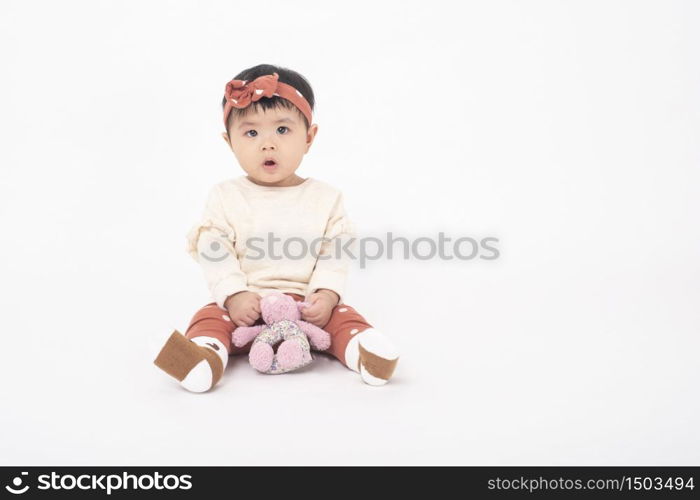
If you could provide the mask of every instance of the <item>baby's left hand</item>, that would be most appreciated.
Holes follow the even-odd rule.
[[[325,289],[319,289],[318,291],[309,295],[305,300],[312,305],[306,307],[301,310],[301,319],[321,328],[325,327],[329,320],[333,309],[339,303],[339,296],[333,291]]]

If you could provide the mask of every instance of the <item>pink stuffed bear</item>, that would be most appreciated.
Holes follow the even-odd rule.
[[[310,323],[301,320],[301,309],[309,305],[307,302],[297,302],[290,296],[278,292],[274,292],[262,298],[260,302],[262,317],[266,324],[246,327],[237,327],[232,334],[234,346],[241,347],[254,339],[249,355],[250,364],[258,371],[270,374],[279,374],[298,369],[312,362],[311,347],[317,350],[327,350],[331,341],[329,333]],[[272,348],[281,341],[276,354]]]

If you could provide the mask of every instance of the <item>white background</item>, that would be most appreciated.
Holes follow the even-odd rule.
[[[407,464],[538,465],[698,465],[700,459],[699,349],[700,301],[700,146],[700,7],[692,1],[468,2],[402,0],[389,2],[104,2],[3,1],[0,10],[0,125],[1,329],[0,364],[0,463],[4,465]],[[210,300],[199,267],[185,252],[185,233],[200,215],[208,189],[217,181],[244,174],[221,138],[221,101],[225,84],[242,69],[261,63],[280,64],[307,76],[317,95],[318,138],[296,173],[318,178],[344,190],[347,208],[362,236],[389,231],[402,236],[498,237],[498,261],[379,260],[352,271],[346,300],[399,344],[402,357],[393,379],[385,387],[369,387],[332,357],[320,355],[312,369],[279,377],[257,375],[244,357],[232,358],[221,384],[208,394],[190,394],[151,362],[174,327],[183,332],[195,311]]]

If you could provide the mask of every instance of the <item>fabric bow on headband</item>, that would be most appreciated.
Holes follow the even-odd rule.
[[[264,97],[278,96],[286,99],[293,103],[304,115],[311,126],[312,120],[311,108],[308,102],[300,92],[293,87],[278,80],[279,76],[276,72],[271,75],[263,75],[251,81],[234,79],[230,81],[226,84],[225,91],[226,103],[224,111],[224,125],[226,126],[227,120],[232,108],[244,108]]]

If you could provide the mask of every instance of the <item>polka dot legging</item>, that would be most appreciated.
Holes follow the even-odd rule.
[[[228,316],[228,312],[212,302],[197,311],[190,322],[185,335],[189,339],[199,336],[208,336],[220,340],[226,347],[230,355],[249,352],[253,341],[239,348],[232,344],[231,335],[236,326]],[[347,366],[345,359],[345,350],[351,338],[355,335],[367,329],[372,327],[355,309],[346,304],[339,304],[333,308],[329,322],[322,328],[331,335],[331,347],[326,352],[332,355]],[[286,293],[297,301],[303,301],[304,297],[298,294]],[[261,316],[253,325],[264,324]]]

